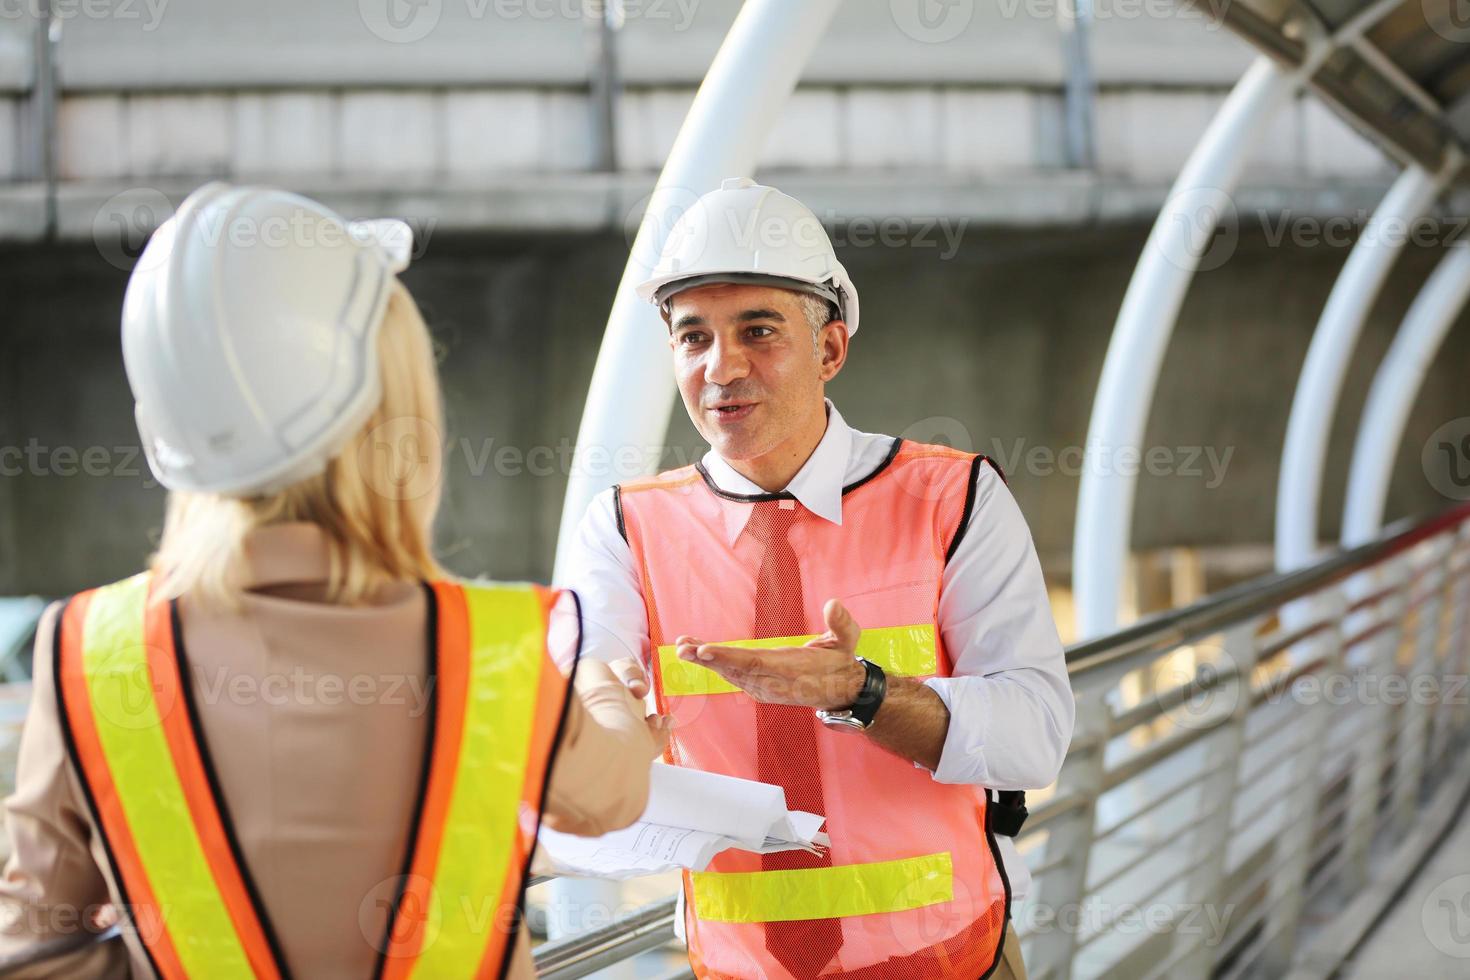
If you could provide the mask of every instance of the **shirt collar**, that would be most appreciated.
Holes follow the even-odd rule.
[[[826,400],[827,426],[821,440],[798,472],[784,489],[813,514],[840,526],[842,520],[842,492],[853,441],[853,431],[830,400]],[[703,458],[703,464],[714,486],[725,492],[746,495],[765,493],[762,489],[739,473],[711,449]],[[743,528],[746,515],[742,507],[732,538]]]

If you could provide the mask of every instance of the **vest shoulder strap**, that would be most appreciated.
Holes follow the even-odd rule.
[[[279,948],[245,867],[228,816],[219,801],[218,784],[205,746],[198,736],[198,721],[178,640],[175,605],[153,594],[153,577],[146,573],[72,597],[65,606],[56,635],[55,666],[58,706],[70,754],[114,872],[114,879],[155,971],[166,980],[196,976],[277,978],[284,976]]]
[[[430,762],[421,801],[418,835],[388,931],[384,980],[402,980],[410,976],[495,976],[509,953],[523,916],[524,892],[549,769],[565,714],[570,682],[552,660],[546,644],[550,615],[560,593],[536,585],[442,580],[432,582],[437,658]],[[464,902],[479,904],[489,897],[496,903],[488,916],[465,916]]]
[[[692,464],[650,476],[618,484],[617,490],[618,496],[650,490],[679,488],[702,480],[696,467]]]

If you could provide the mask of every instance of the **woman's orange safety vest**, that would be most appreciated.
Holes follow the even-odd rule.
[[[972,510],[974,481],[985,459],[943,447],[897,441],[880,470],[844,489],[841,525],[814,516],[787,494],[736,495],[717,489],[699,464],[619,487],[616,496],[622,528],[639,568],[654,649],[652,672],[659,710],[676,718],[667,758],[676,764],[747,779],[757,778],[756,702],[707,667],[678,659],[672,642],[679,634],[747,646],[800,645],[825,630],[821,609],[827,598],[841,599],[863,629],[857,652],[895,676],[949,676],[952,667],[936,625],[942,573]],[[773,980],[791,976],[769,949],[764,922],[800,919],[840,918],[841,944],[822,976],[902,980],[988,976],[998,962],[1010,910],[1009,889],[989,823],[985,792],[978,786],[938,784],[928,772],[880,748],[863,735],[817,728],[819,770],[832,866],[762,872],[759,854],[727,849],[703,872],[685,874],[686,928],[692,963],[699,977]],[[798,560],[808,636],[769,638],[754,635],[755,594],[763,545],[744,530],[755,502],[785,500],[799,512],[787,537]]]
[[[71,598],[62,615],[55,648],[58,701],[69,750],[106,848],[127,915],[160,978],[285,978],[289,973],[231,827],[200,726],[181,643],[176,604],[152,597],[153,576],[146,573]],[[379,976],[389,979],[498,977],[519,928],[525,883],[548,769],[566,704],[568,683],[546,650],[547,621],[558,593],[535,586],[438,582],[429,585],[433,662],[430,741],[411,850],[381,944]],[[494,914],[485,915],[484,900],[495,899]]]

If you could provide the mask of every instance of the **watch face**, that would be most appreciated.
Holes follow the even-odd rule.
[[[819,712],[818,716],[824,725],[835,730],[862,732],[866,730],[866,726],[860,721],[852,716],[851,711],[847,710]]]

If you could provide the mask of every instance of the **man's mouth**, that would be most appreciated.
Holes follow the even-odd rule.
[[[722,422],[736,421],[747,417],[754,409],[758,403],[750,402],[727,402],[716,404],[710,407],[710,411],[716,419]]]

